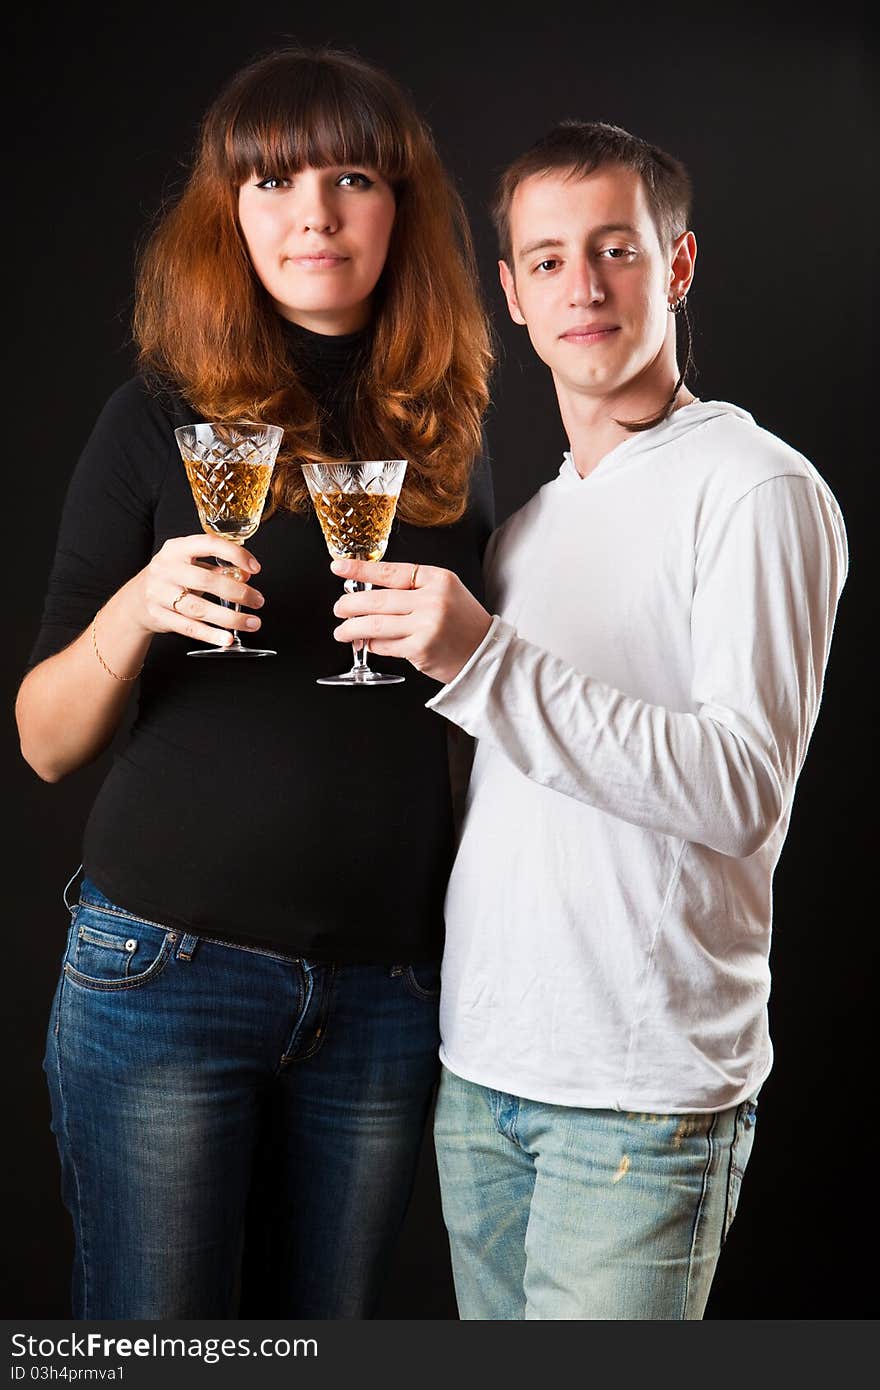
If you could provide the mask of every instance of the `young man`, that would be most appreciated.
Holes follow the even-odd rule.
[[[696,243],[688,227],[689,181],[678,161],[613,126],[570,123],[553,131],[503,175],[495,210],[507,307],[552,373],[570,447],[558,475],[496,533],[487,559],[491,617],[449,573],[415,565],[335,564],[336,572],[388,587],[340,600],[338,639],[368,638],[372,652],[404,656],[445,684],[428,706],[478,738],[465,822],[448,896],[441,1016],[443,1073],[434,1131],[462,1318],[689,1319],[701,1317],[752,1146],[757,1092],[772,1066],[767,1020],[772,875],[786,834],[795,786],[816,718],[835,613],[847,566],[846,536],[836,500],[810,463],[733,404],[695,400],[678,373],[675,329],[694,275]]]

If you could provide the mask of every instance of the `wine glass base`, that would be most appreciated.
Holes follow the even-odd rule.
[[[405,681],[405,677],[401,675],[377,672],[369,668],[361,668],[338,675],[322,678],[317,678],[316,683],[323,685],[337,685],[368,686],[382,684],[401,683]]]
[[[187,652],[187,656],[197,658],[252,658],[277,655],[276,651],[269,649],[258,649],[244,646],[234,647],[208,648],[195,649]]]

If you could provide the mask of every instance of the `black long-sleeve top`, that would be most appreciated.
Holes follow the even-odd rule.
[[[312,958],[352,961],[415,960],[437,956],[442,946],[443,898],[454,847],[445,722],[423,707],[439,686],[401,660],[373,658],[379,669],[401,669],[405,683],[365,689],[316,685],[316,677],[341,671],[350,663],[350,649],[333,640],[333,603],[343,592],[312,509],[306,514],[274,513],[247,543],[262,565],[254,581],[266,599],[256,643],[277,649],[277,656],[249,662],[189,660],[190,640],[171,633],[154,636],[142,673],[133,725],[97,796],[84,832],[83,870],[110,899],[133,913],[170,926],[245,943],[263,943]],[[198,518],[172,429],[202,419],[184,400],[137,377],[116,390],[99,417],[68,488],[40,631],[28,666],[58,652],[88,626],[98,608],[172,537],[199,532]],[[494,521],[489,462],[483,457],[473,473],[467,513],[451,527],[421,528],[396,520],[385,558],[450,568],[480,597],[482,555]],[[362,333],[333,338],[290,327],[287,336],[301,375],[325,411],[326,437],[345,444],[348,405],[364,341]]]

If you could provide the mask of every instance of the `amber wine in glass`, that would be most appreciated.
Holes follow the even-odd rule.
[[[379,560],[385,552],[407,464],[405,460],[392,460],[302,465],[311,498],[330,553],[336,559]],[[354,664],[348,672],[317,679],[317,683],[331,685],[370,685],[402,683],[405,676],[375,671],[368,665],[366,645],[359,648],[353,646]],[[343,587],[350,593],[369,590],[373,585],[348,579]]]
[[[255,533],[260,523],[283,430],[276,426],[239,420],[181,426],[174,431],[202,527],[207,534],[225,538],[241,545]],[[204,647],[187,652],[187,656],[245,658],[275,655],[274,650],[245,646],[235,631],[229,646]],[[241,571],[215,557],[215,562],[223,573],[240,581],[245,578]],[[222,606],[238,610],[240,605],[221,599]]]

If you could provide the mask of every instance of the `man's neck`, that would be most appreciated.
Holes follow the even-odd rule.
[[[593,396],[573,389],[555,378],[555,384],[562,419],[577,472],[583,478],[593,471],[601,460],[619,444],[634,435],[617,421],[638,421],[651,418],[662,410],[672,394],[677,377],[672,374],[667,382],[646,384],[642,387],[634,386],[622,392],[606,396]],[[674,409],[679,409],[697,398],[683,385],[676,396]]]

